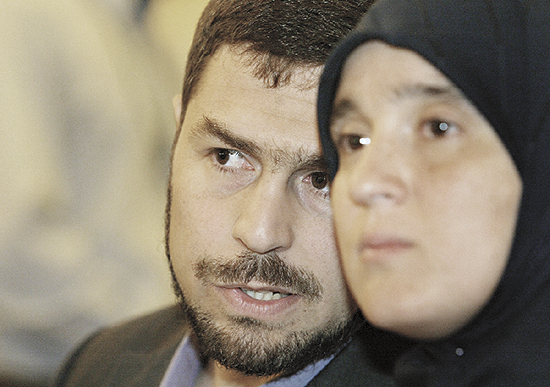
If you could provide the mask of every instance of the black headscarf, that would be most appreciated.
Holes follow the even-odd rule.
[[[328,62],[321,80],[318,104],[319,129],[331,179],[338,171],[338,157],[329,132],[329,119],[342,68],[347,58],[359,45],[374,39],[417,52],[445,74],[473,103],[491,124],[507,148],[520,174],[523,186],[522,199],[513,244],[506,269],[494,295],[478,316],[466,326],[448,338],[434,342],[420,342],[413,350],[402,356],[396,369],[396,375],[403,385],[456,386],[550,386],[550,0],[381,0],[372,7],[353,33],[338,47]]]

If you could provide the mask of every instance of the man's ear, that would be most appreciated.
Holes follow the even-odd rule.
[[[182,108],[182,96],[183,95],[179,94],[174,96],[172,101],[174,109],[174,113],[176,122],[176,127],[179,127],[181,118]]]

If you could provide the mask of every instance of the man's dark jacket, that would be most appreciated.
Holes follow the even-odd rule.
[[[69,359],[59,375],[56,386],[100,387],[105,386],[127,387],[132,386],[159,386],[170,361],[187,330],[186,322],[176,306],[152,314],[119,326],[101,331],[87,340]],[[392,381],[382,369],[392,356],[387,352],[374,352],[373,347],[379,348],[386,339],[367,331],[355,337],[308,385],[314,387],[393,386]]]

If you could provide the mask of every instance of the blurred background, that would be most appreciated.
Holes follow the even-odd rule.
[[[207,0],[0,0],[0,246],[0,386],[44,386],[49,384],[66,356],[83,339],[101,326],[116,323],[164,306],[174,302],[163,245],[165,196],[170,146],[175,128],[171,99],[180,91],[185,60],[196,22]]]

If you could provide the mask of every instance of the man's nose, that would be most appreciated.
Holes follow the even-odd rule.
[[[260,178],[255,185],[251,186],[243,193],[241,210],[233,229],[233,237],[238,240],[251,251],[262,254],[274,251],[282,251],[287,249],[291,246],[293,239],[292,221],[293,223],[291,196],[286,182],[281,179],[268,175]]]

